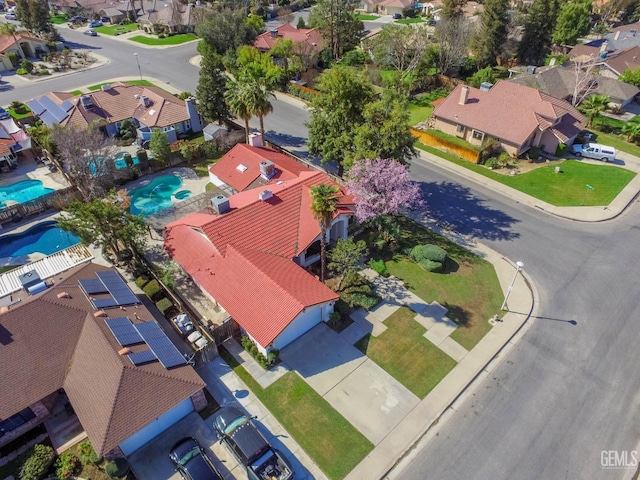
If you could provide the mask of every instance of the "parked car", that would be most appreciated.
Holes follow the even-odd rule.
[[[437,21],[436,20],[432,18],[427,21],[427,25],[431,26],[435,26],[437,23]]]
[[[394,13],[392,16],[393,19],[401,19],[402,17],[403,16],[399,13]]]
[[[93,20],[95,21],[91,21],[88,26],[91,28],[100,27],[102,26],[102,22],[97,20]]]
[[[606,162],[610,160],[615,160],[616,152],[614,147],[607,146],[594,143],[588,143],[584,144],[576,144],[572,145],[571,150],[578,158],[582,156],[597,159]]]
[[[15,21],[19,19],[15,13],[6,13],[5,15],[5,19],[8,20],[13,20]]]
[[[97,36],[97,32],[94,30],[92,29],[88,29],[83,32],[85,36],[86,35],[93,36]]]
[[[87,20],[87,18],[86,17],[78,16],[73,16],[69,19],[69,23],[76,24],[81,24],[86,22]]]
[[[104,17],[101,17],[100,21],[103,23],[110,23],[110,17],[106,16],[102,16]]]
[[[0,107],[0,120],[9,118],[10,116],[10,115],[4,108]]]
[[[185,437],[178,441],[171,449],[169,457],[184,480],[223,480],[222,476],[215,468],[205,451],[195,439],[190,437]]]
[[[220,439],[220,443],[224,443],[230,451],[245,468],[250,480],[290,480],[294,478],[294,473],[291,466],[281,453],[269,445],[253,423],[251,418],[246,416],[240,409],[230,406],[224,406],[215,415],[213,424]]]

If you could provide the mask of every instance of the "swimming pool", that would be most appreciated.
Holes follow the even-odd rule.
[[[7,206],[5,202],[10,201],[21,203],[25,203],[54,191],[54,189],[44,187],[42,181],[38,180],[25,180],[4,187],[0,187],[0,208],[4,208]]]
[[[37,224],[22,232],[13,234],[7,234],[0,236],[0,258],[17,257],[38,253],[49,255],[79,243],[80,239],[74,235],[59,228],[55,221],[46,221]]]
[[[115,168],[119,170],[122,169],[127,168],[127,164],[124,158],[125,152],[121,152],[115,157],[114,162]],[[139,163],[137,156],[132,156],[132,161],[135,166]]]
[[[179,189],[182,184],[182,179],[175,175],[166,175],[155,178],[148,185],[130,191],[131,201],[130,213],[136,215],[151,215],[156,213],[171,206],[172,203],[171,198],[174,192]]]

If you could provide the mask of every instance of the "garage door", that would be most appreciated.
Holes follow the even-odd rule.
[[[123,452],[127,456],[151,440],[194,410],[193,404],[190,398],[188,398],[136,433],[120,444],[120,447]]]

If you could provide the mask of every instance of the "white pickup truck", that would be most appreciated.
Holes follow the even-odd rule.
[[[578,157],[584,156],[584,157],[597,159],[606,162],[610,160],[615,161],[616,152],[615,148],[594,143],[588,143],[586,144],[573,144],[570,150]]]

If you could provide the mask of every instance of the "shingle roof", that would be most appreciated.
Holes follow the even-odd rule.
[[[548,121],[553,123],[564,115],[569,115],[581,123],[586,119],[580,112],[564,100],[560,100],[533,88],[506,81],[499,81],[487,92],[469,86],[468,101],[463,105],[458,104],[463,85],[458,85],[445,100],[434,112],[434,116],[455,123],[481,131],[494,137],[516,145],[521,145],[538,129],[545,129]]]
[[[624,50],[615,52],[615,53],[608,56],[605,60],[605,64],[617,74],[620,75],[626,70],[633,70],[640,67],[640,46],[635,46]]]
[[[186,365],[167,370],[157,362],[134,367],[128,358],[118,355],[119,346],[101,317],[93,318],[93,310],[78,285],[78,279],[95,277],[95,272],[109,269],[93,264],[87,264],[56,277],[55,285],[44,292],[32,297],[27,297],[0,316],[0,384],[13,388],[3,388],[0,418],[5,418],[64,387],[81,422],[98,453],[105,453],[171,408],[203,388],[204,383],[190,366]],[[152,315],[142,305],[135,309],[141,321],[153,319]],[[118,310],[106,311],[115,317],[128,316],[135,322],[132,314]],[[58,298],[57,294],[63,291],[69,293],[71,298]],[[143,346],[133,346],[132,351],[147,348]]]
[[[210,172],[237,191],[243,191],[253,184],[260,176],[260,163],[266,160],[272,161],[275,165],[277,173],[270,179],[261,183],[265,184],[289,180],[299,177],[299,172],[311,170],[289,156],[267,148],[261,148],[243,144],[237,144],[210,168]],[[245,165],[245,170],[236,168],[240,165]]]
[[[277,30],[277,36],[273,36],[270,31],[263,33],[257,37],[254,42],[254,46],[261,50],[269,50],[274,46],[278,39],[278,38],[289,39],[295,42],[300,42],[309,44],[315,51],[321,51],[323,47],[323,39],[321,34],[315,29],[298,29],[288,24],[284,24],[273,30]]]

